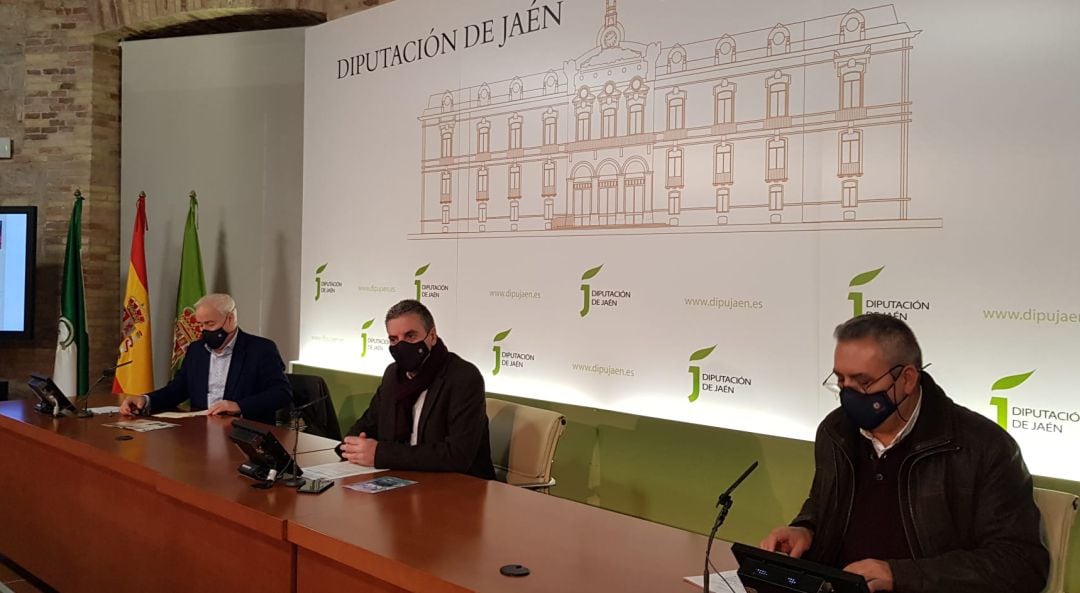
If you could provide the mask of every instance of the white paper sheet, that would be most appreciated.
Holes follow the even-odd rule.
[[[747,593],[738,577],[736,570],[720,573],[711,573],[710,578],[709,589],[711,593]],[[685,577],[684,580],[694,585],[700,589],[703,589],[703,575]]]
[[[332,479],[330,480],[379,472],[384,470],[371,467],[363,466],[344,461],[333,462],[307,467],[302,467],[303,473],[303,477],[312,479],[317,478]]]

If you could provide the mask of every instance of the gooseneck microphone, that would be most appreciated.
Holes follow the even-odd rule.
[[[328,394],[299,406],[292,407],[290,411],[290,427],[294,430],[295,434],[291,460],[291,476],[280,481],[288,487],[299,487],[304,483],[298,463],[297,458],[298,444],[300,432],[299,422],[301,417],[301,411],[306,408],[330,398]]]
[[[84,404],[83,409],[78,412],[77,416],[81,418],[86,418],[94,416],[93,412],[89,412],[88,405],[90,395],[94,388],[107,378],[111,378],[115,377],[116,369],[132,364],[134,360],[129,361],[112,366],[103,370],[100,377],[93,383],[84,395]]]
[[[731,496],[732,492],[759,466],[756,460],[718,497],[716,505],[720,510],[709,534],[705,554],[705,562],[703,582],[703,588],[706,593],[709,593],[710,589],[709,581],[711,570],[711,561],[710,559],[711,549],[716,533],[725,520],[728,513],[733,503]]]

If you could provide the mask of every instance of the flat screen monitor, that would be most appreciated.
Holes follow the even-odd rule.
[[[731,550],[739,565],[738,574],[740,581],[748,591],[752,589],[759,593],[815,593],[822,592],[845,593],[870,593],[864,577],[810,561],[791,557],[738,543],[733,543]]]
[[[33,337],[34,278],[36,245],[36,206],[19,207],[0,207],[0,339],[23,339]]]

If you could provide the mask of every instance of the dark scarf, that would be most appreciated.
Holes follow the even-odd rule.
[[[398,370],[394,377],[395,383],[390,391],[395,394],[395,442],[409,443],[413,422],[413,408],[420,396],[431,384],[447,363],[449,352],[443,341],[439,338],[418,371],[410,380],[403,371]]]

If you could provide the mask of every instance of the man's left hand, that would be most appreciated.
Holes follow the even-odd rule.
[[[241,411],[239,406],[235,401],[225,400],[221,400],[211,405],[208,409],[208,415],[239,415]]]
[[[882,591],[893,591],[893,575],[890,567],[888,563],[883,561],[872,559],[864,559],[848,565],[842,570],[863,576],[867,582],[869,588],[871,592]]]
[[[359,435],[346,437],[343,442],[342,451],[342,457],[348,461],[360,465],[370,467],[374,467],[375,453],[378,443],[375,439],[368,438],[364,432]]]

